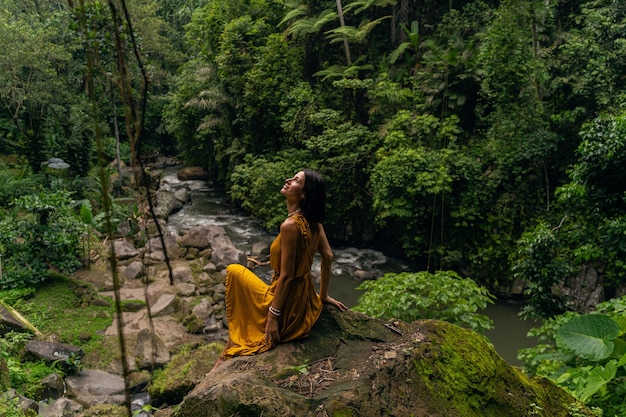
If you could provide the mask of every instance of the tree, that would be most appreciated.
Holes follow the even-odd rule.
[[[27,156],[31,168],[36,172],[41,171],[41,163],[46,160],[54,149],[53,139],[55,131],[59,133],[64,131],[56,120],[64,121],[63,113],[71,99],[68,94],[68,86],[66,77],[71,70],[72,51],[76,48],[75,44],[66,41],[66,37],[63,31],[67,23],[67,14],[61,11],[50,14],[45,18],[36,14],[14,14],[0,7],[0,43],[4,45],[20,45],[20,47],[7,48],[0,58],[0,91],[1,117],[12,121],[15,131],[15,142],[10,146],[20,153]]]

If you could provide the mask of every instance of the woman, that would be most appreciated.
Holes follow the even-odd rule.
[[[280,192],[286,197],[288,215],[280,227],[280,233],[270,246],[270,263],[274,271],[271,284],[267,285],[251,271],[242,265],[232,264],[227,267],[226,282],[226,309],[229,328],[229,339],[214,369],[225,359],[241,355],[251,355],[269,350],[279,343],[306,337],[321,314],[323,303],[332,305],[343,311],[347,310],[347,306],[327,295],[333,254],[321,223],[325,216],[325,185],[320,175],[314,170],[305,170],[286,180]],[[320,294],[316,293],[311,273],[311,266],[316,252],[321,255],[321,271]]]

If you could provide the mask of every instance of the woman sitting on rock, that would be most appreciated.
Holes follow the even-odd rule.
[[[237,264],[227,266],[226,281],[226,309],[229,331],[229,339],[214,369],[225,359],[241,355],[251,355],[269,350],[279,343],[306,337],[321,314],[323,303],[332,305],[343,311],[347,310],[347,306],[327,295],[333,255],[322,224],[325,217],[325,187],[322,177],[315,171],[307,169],[286,180],[280,192],[286,197],[288,215],[280,227],[280,232],[270,247],[270,263],[274,271],[271,284],[268,285],[247,268]],[[316,293],[310,267],[317,252],[321,257],[321,270],[320,293]]]

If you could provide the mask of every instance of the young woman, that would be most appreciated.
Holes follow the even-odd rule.
[[[325,185],[320,175],[314,170],[304,170],[286,180],[280,192],[286,197],[288,215],[280,227],[280,233],[270,246],[270,263],[274,271],[271,284],[269,286],[243,265],[234,264],[227,266],[226,283],[226,308],[229,331],[229,340],[215,367],[225,359],[241,355],[251,355],[269,350],[279,343],[306,337],[319,317],[324,303],[332,305],[342,311],[347,310],[347,306],[327,295],[333,255],[322,224],[325,216]],[[317,252],[321,257],[321,271],[320,294],[316,293],[310,267]]]

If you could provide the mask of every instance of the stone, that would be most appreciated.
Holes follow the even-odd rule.
[[[141,261],[132,261],[129,265],[125,267],[122,273],[122,276],[127,279],[136,279],[140,278],[145,275],[145,267]]]
[[[165,244],[165,249],[169,258],[172,259],[176,257],[178,248],[178,244],[176,236],[170,235],[163,235],[163,242],[159,236],[152,238],[146,243],[147,255],[157,252],[163,252],[163,243]]]
[[[170,354],[158,336],[154,335],[147,329],[142,329],[137,335],[137,339],[135,349],[135,356],[138,362],[138,367],[144,370],[161,368],[167,364],[170,360]]]
[[[64,370],[68,371],[74,367],[74,362],[84,357],[84,352],[83,350],[72,345],[57,342],[37,340],[30,340],[25,347],[25,356],[28,358],[43,360],[49,363],[57,362],[63,366]]]
[[[180,302],[175,294],[162,294],[158,299],[154,305],[151,310],[153,316],[156,317],[171,314],[176,312],[180,306]]]
[[[42,402],[39,403],[39,412],[38,417],[60,417],[73,416],[82,411],[83,411],[84,407],[79,403],[68,398],[63,397],[56,399],[52,403]]]
[[[255,242],[252,246],[251,251],[251,255],[260,259],[263,260],[268,258],[270,253],[270,243],[263,241],[259,241],[261,242]]]
[[[179,283],[193,283],[193,273],[189,265],[185,264],[181,264],[174,267],[172,271],[174,282]]]
[[[207,301],[206,299],[202,299],[201,301],[192,308],[192,313],[204,320],[211,316],[212,313],[214,309],[212,304]]]
[[[1,397],[7,400],[15,400],[20,410],[26,415],[32,415],[33,411],[37,416],[39,409],[39,407],[37,403],[31,399],[20,395],[13,388],[3,393],[0,393],[0,397]]]
[[[178,294],[184,297],[192,296],[196,293],[196,288],[195,284],[191,283],[177,283],[176,286]]]
[[[139,255],[139,251],[129,242],[123,239],[118,239],[114,241],[114,247],[116,258],[120,260],[124,260],[128,259],[133,258]]]
[[[55,373],[56,374],[51,374],[45,377],[41,380],[42,391],[40,395],[42,399],[48,400],[49,399],[56,399],[60,398],[64,395],[65,391],[65,385],[62,377]]]
[[[358,270],[354,271],[353,276],[355,279],[363,281],[364,280],[375,280],[377,279],[376,275],[372,272],[370,272],[362,270]]]
[[[34,328],[22,315],[10,306],[4,303],[0,299],[0,335],[1,335],[10,331],[25,332],[29,333],[33,332]]]
[[[175,190],[174,195],[181,203],[185,204],[191,202],[191,195],[189,189],[185,187]]]
[[[186,233],[181,237],[181,245],[185,247],[192,247],[197,249],[202,250],[206,249],[210,247],[209,235],[209,231],[208,226],[204,225],[199,225],[193,227]]]
[[[530,379],[506,362],[481,335],[446,322],[435,320],[422,320],[411,323],[393,322],[395,332],[386,326],[386,322],[349,311],[341,313],[333,307],[325,306],[321,316],[306,339],[282,344],[267,352],[258,355],[237,357],[226,361],[200,381],[176,407],[176,417],[249,415],[252,406],[255,415],[291,416],[354,415],[356,409],[360,417],[407,416],[519,417],[525,415],[535,406],[543,410],[544,415],[554,417],[569,417],[569,406],[577,401],[562,389],[545,378]],[[580,404],[581,416],[594,415],[584,405]],[[168,398],[166,388],[158,398]]]
[[[167,191],[161,190],[156,193],[156,204],[154,208],[155,216],[161,219],[166,219],[172,214],[179,210],[183,207],[183,203],[177,199],[174,193]]]
[[[205,169],[201,167],[195,166],[190,167],[185,167],[178,171],[177,177],[180,181],[199,180],[206,181],[210,180],[210,176],[209,172]]]
[[[123,404],[125,400],[125,395],[124,380],[119,376],[110,374],[101,370],[84,369],[75,375],[69,376],[65,380],[69,397],[88,407],[98,404]]]

